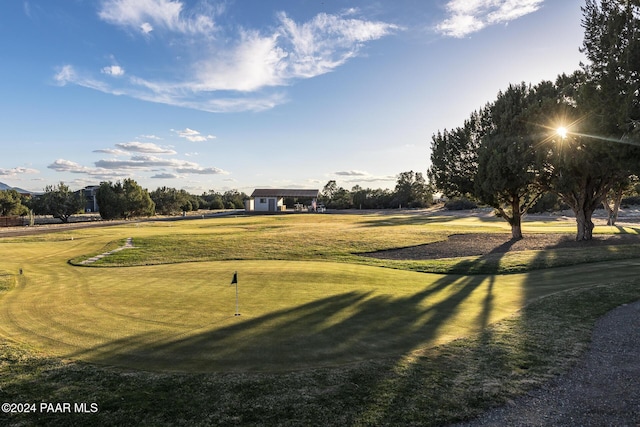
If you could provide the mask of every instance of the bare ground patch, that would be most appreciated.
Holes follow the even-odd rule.
[[[595,235],[591,241],[575,241],[574,235],[562,234],[530,234],[519,240],[512,240],[510,234],[502,233],[475,233],[473,234],[456,234],[449,236],[447,240],[422,245],[365,253],[359,255],[382,259],[405,260],[418,260],[465,257],[470,256],[480,256],[495,253],[503,253],[521,251],[567,248],[580,248],[640,243],[640,236],[629,234],[603,235]]]

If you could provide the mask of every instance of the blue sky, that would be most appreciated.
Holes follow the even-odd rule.
[[[0,117],[1,129],[0,182],[34,191],[62,181],[73,189],[131,177],[150,191],[165,185],[195,193],[236,189],[249,193],[256,187],[320,188],[333,178],[342,187],[394,188],[397,174],[410,170],[427,172],[431,135],[441,129],[460,126],[472,111],[492,100],[511,83],[536,83],[579,68],[582,56],[581,0],[353,0],[230,0],[226,1],[148,0],[7,0],[0,9]]]

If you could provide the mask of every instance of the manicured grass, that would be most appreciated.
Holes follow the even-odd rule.
[[[611,249],[610,262],[595,263],[603,248],[566,257],[584,256],[585,264],[506,275],[444,275],[420,273],[415,265],[388,262],[385,269],[353,253],[419,244],[444,238],[449,232],[507,232],[506,223],[496,220],[373,215],[298,215],[137,224],[74,231],[56,239],[37,236],[0,241],[4,275],[0,275],[0,335],[6,339],[0,346],[0,392],[8,402],[98,402],[100,413],[63,417],[0,414],[12,423],[55,424],[290,425],[438,425],[475,414],[490,404],[502,402],[568,367],[585,347],[593,320],[616,305],[640,298],[637,282],[640,264]],[[94,264],[108,268],[78,267],[71,264],[122,245],[127,237],[133,237],[135,248],[122,251]],[[562,252],[535,252],[517,263],[529,266],[534,259],[548,267]],[[486,259],[458,259],[451,263],[464,272],[481,272]],[[571,223],[529,223],[539,233],[571,228]],[[235,287],[229,285],[234,270],[239,272],[240,316],[235,316]]]
[[[151,265],[197,261],[255,260],[323,260],[390,268],[427,273],[458,274],[499,274],[520,273],[540,269],[619,259],[630,259],[640,256],[640,245],[613,246],[594,248],[552,249],[544,251],[525,251],[472,257],[425,260],[390,260],[373,258],[357,255],[363,253],[417,245],[444,240],[452,233],[505,233],[505,242],[509,238],[507,222],[496,218],[482,218],[430,217],[414,215],[299,215],[295,216],[245,217],[181,226],[171,223],[156,223],[135,239],[136,250],[119,252],[90,265],[97,267],[109,267]],[[547,233],[570,234],[575,226],[569,221],[545,221],[526,222],[525,233]],[[600,227],[597,232],[638,234],[635,229]],[[91,256],[107,251],[102,248],[98,252],[85,254],[71,260],[71,264],[79,264]]]
[[[300,215],[139,224],[79,231],[70,240],[11,242],[12,250],[5,259],[26,262],[24,283],[5,296],[0,311],[0,331],[3,335],[44,349],[52,355],[97,363],[151,370],[201,371],[264,371],[317,368],[386,357],[441,344],[477,331],[513,313],[531,301],[550,292],[599,283],[617,270],[617,264],[560,269],[544,277],[545,287],[539,287],[535,277],[543,278],[543,272],[504,276],[482,275],[471,276],[423,274],[394,262],[380,263],[395,269],[351,263],[352,251],[420,243],[441,238],[440,221],[422,217],[334,215]],[[76,267],[64,261],[86,258],[80,254],[100,252],[122,245],[127,235],[133,238],[135,247],[113,254],[94,264],[113,268]],[[458,230],[495,231],[503,222],[470,218],[461,220],[448,219],[448,226]],[[482,272],[487,260],[464,259],[456,261],[460,271]],[[239,271],[242,315],[235,317],[235,288],[228,286],[234,271]]]
[[[222,425],[263,426],[268,425],[409,425],[440,426],[477,415],[490,406],[503,403],[568,369],[586,348],[593,322],[614,307],[640,298],[640,287],[635,282],[609,282],[605,285],[576,289],[537,300],[516,314],[477,333],[443,345],[412,352],[402,356],[368,361],[332,368],[307,369],[282,373],[248,374],[244,373],[185,374],[131,371],[64,361],[13,343],[0,342],[0,380],[4,402],[85,402],[98,404],[99,412],[91,414],[0,414],[2,425],[35,425],[50,426],[158,425],[197,426]]]

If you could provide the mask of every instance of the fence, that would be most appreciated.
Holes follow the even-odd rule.
[[[0,216],[0,227],[5,227],[20,226],[24,225],[24,221],[22,217],[16,216]]]

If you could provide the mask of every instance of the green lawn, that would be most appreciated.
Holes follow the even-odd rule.
[[[271,410],[293,423],[312,423],[340,410],[344,412],[330,423],[377,424],[389,423],[395,399],[411,397],[416,409],[433,403],[436,397],[422,388],[445,387],[451,376],[466,375],[468,381],[486,381],[486,375],[506,375],[478,402],[461,401],[459,408],[432,418],[409,411],[404,417],[410,423],[429,424],[428,420],[449,420],[475,413],[486,405],[535,384],[574,360],[585,343],[592,320],[617,304],[640,297],[635,282],[640,266],[627,251],[598,248],[571,254],[550,269],[548,261],[563,256],[549,252],[519,254],[522,273],[461,275],[424,273],[416,265],[380,262],[356,255],[360,252],[413,245],[444,239],[449,233],[509,232],[500,220],[406,215],[289,215],[142,223],[0,240],[0,334],[4,339],[0,371],[6,401],[70,399],[86,388],[110,410],[96,419],[116,424],[122,410],[132,417],[135,407],[116,398],[131,395],[131,401],[144,406],[145,398],[176,399],[176,405],[187,405],[176,393],[191,395],[216,424],[255,424]],[[477,363],[478,352],[503,365],[503,374],[483,365],[463,374],[457,364],[469,357]],[[557,222],[525,224],[525,232],[572,232],[573,223]],[[131,236],[136,248],[123,250],[89,266],[72,265],[123,244]],[[235,316],[235,287],[229,285],[234,271],[238,271],[241,316]],[[463,272],[485,261],[461,259],[448,261]],[[460,399],[474,399],[457,387],[442,411]],[[225,389],[208,404],[201,390],[209,390],[216,385]],[[562,307],[563,313],[544,313],[545,300]],[[175,423],[176,418],[153,418],[140,418],[151,424]],[[189,407],[179,407],[180,419],[197,420]],[[106,366],[88,372],[80,361]],[[336,397],[357,406],[336,408]],[[548,329],[542,337],[533,330],[541,327]],[[248,399],[245,403],[234,402],[238,396]],[[609,262],[593,263],[604,255]],[[564,296],[576,294],[574,304]],[[142,383],[150,395],[137,390]],[[494,360],[497,351],[507,358]],[[235,419],[231,407],[241,412]]]

